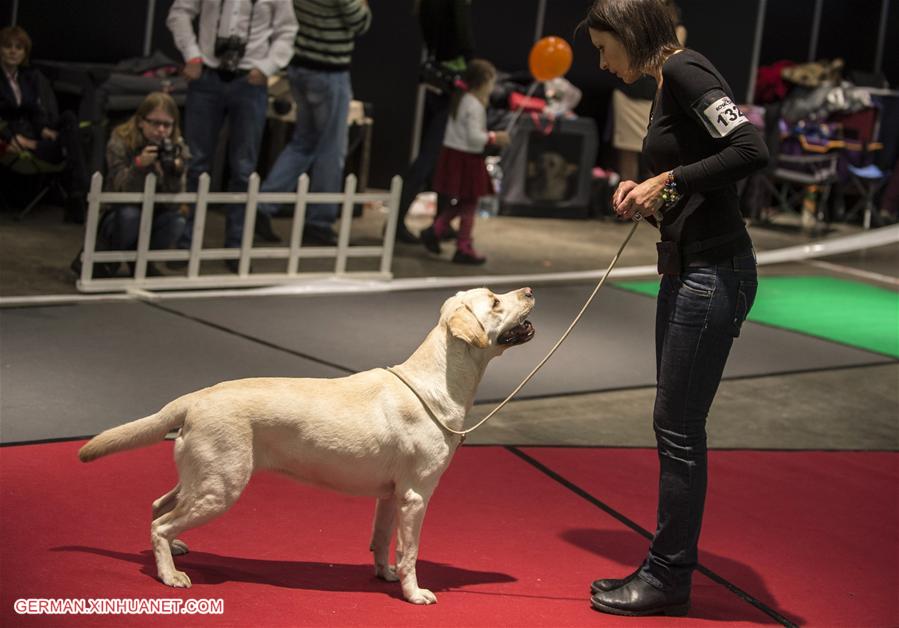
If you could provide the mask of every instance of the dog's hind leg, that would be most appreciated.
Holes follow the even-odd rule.
[[[410,488],[397,495],[398,503],[398,522],[397,526],[398,546],[402,548],[402,555],[397,557],[397,570],[401,583],[404,596],[408,601],[417,604],[429,604],[436,603],[437,599],[433,593],[426,589],[419,588],[416,573],[416,565],[420,532],[430,495]]]
[[[152,519],[155,520],[172,510],[177,505],[178,493],[180,489],[180,483],[170,491],[153,502],[152,509]],[[170,544],[173,556],[188,554],[189,550],[188,546],[182,541],[178,539],[173,539]]]
[[[396,567],[389,564],[389,555],[390,543],[395,529],[396,511],[396,499],[392,494],[390,497],[378,499],[374,518],[372,538],[370,548],[374,555],[375,571],[376,577],[389,581],[397,581]]]
[[[188,576],[174,567],[172,542],[178,534],[207,522],[225,512],[238,498],[249,481],[253,471],[252,452],[250,444],[232,442],[218,442],[219,447],[202,450],[202,456],[186,448],[176,459],[182,484],[174,508],[153,521],[151,525],[151,540],[156,561],[159,580],[166,584],[175,587],[191,587],[191,582]]]

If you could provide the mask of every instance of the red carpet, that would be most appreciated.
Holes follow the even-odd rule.
[[[815,626],[896,627],[899,620],[899,454],[870,452],[772,452],[716,451],[710,454],[710,483],[701,541],[700,563],[793,622]],[[658,465],[655,451],[533,448],[523,451],[647,530],[654,531]],[[614,545],[586,534],[582,544],[607,557]],[[642,558],[642,547],[623,559],[635,563]]]
[[[623,574],[642,557],[646,543],[638,534],[503,448],[463,447],[438,488],[425,521],[418,572],[420,583],[439,595],[436,607],[416,607],[401,601],[399,585],[373,579],[368,550],[373,500],[318,491],[268,473],[257,476],[232,512],[183,536],[193,551],[175,561],[195,582],[191,590],[174,590],[157,582],[149,544],[150,503],[175,483],[169,443],[83,465],[74,456],[81,442],[0,448],[0,625],[31,626],[397,626],[536,626],[637,625],[631,620],[596,614],[588,605],[587,584],[597,576]],[[891,583],[895,594],[896,524],[896,456],[887,454],[814,454],[716,453],[703,563],[791,619],[821,625],[885,625],[896,622],[895,608],[884,593]],[[533,449],[527,451],[644,526],[650,526],[654,504],[654,455],[642,450]],[[23,598],[138,598],[223,599],[223,616],[120,615],[104,616],[15,615],[14,601]],[[692,609],[690,618],[641,620],[639,625],[774,623],[768,616],[722,586],[697,575]],[[853,598],[832,583],[851,581]]]

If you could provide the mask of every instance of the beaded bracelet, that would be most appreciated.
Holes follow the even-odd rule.
[[[677,184],[672,170],[667,173],[667,180],[662,190],[660,191],[659,196],[663,204],[663,208],[667,208],[673,205],[679,201],[681,197],[677,189]]]

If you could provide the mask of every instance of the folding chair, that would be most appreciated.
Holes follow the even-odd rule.
[[[834,138],[835,129],[825,125],[800,124],[781,140],[778,152],[772,155],[773,165],[766,180],[777,201],[778,206],[783,212],[799,214],[804,228],[814,228],[822,224],[826,226],[832,219],[828,209],[832,187],[839,182],[838,165],[843,142]]]
[[[67,195],[60,176],[67,168],[67,162],[51,163],[40,159],[29,151],[16,154],[5,153],[0,159],[0,169],[4,169],[5,178],[17,180],[16,183],[23,180],[33,181],[36,190],[16,216],[16,220],[22,220],[50,191],[56,191],[65,199]],[[38,72],[39,87],[41,100],[46,108],[51,120],[59,120],[58,104],[49,82],[42,74]],[[11,205],[10,200],[4,197],[0,200],[5,205]]]
[[[849,180],[855,190],[859,193],[859,198],[852,208],[840,217],[847,222],[862,213],[862,226],[866,229],[871,228],[873,217],[877,215],[875,198],[888,181],[888,174],[874,163],[875,154],[883,148],[883,144],[878,141],[880,124],[880,110],[873,106],[853,113],[835,114],[831,119],[841,126],[844,144],[844,156]]]

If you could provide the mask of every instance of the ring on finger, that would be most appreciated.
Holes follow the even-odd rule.
[[[639,221],[643,219],[643,216],[641,212],[637,211],[635,211],[632,216],[632,217],[635,221]]]

